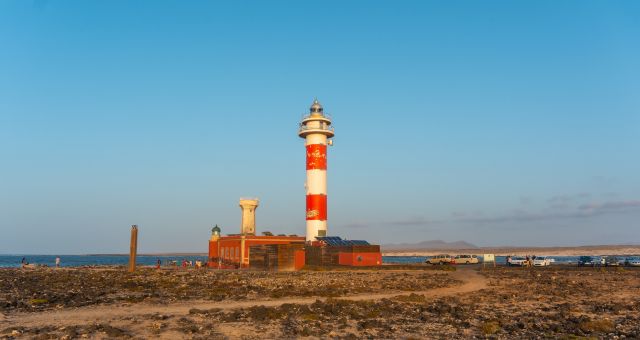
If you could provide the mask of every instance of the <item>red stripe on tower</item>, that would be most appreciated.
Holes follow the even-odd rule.
[[[317,194],[319,195],[306,195],[306,220],[319,220],[323,221],[327,219],[327,195]]]
[[[327,150],[327,146],[322,144],[311,144],[306,146],[307,156],[306,160],[307,170],[312,170],[316,169],[321,170],[327,170],[327,156],[326,154]]]

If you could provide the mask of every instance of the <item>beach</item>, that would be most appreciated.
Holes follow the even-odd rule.
[[[0,269],[0,338],[163,338],[167,339],[220,338],[379,338],[453,338],[492,337],[513,338],[580,336],[611,338],[636,338],[640,336],[640,270],[636,268],[582,268],[567,266],[528,269],[523,268],[468,266],[432,266],[416,265],[356,270],[338,269],[290,272],[225,271],[206,269],[166,269],[142,268],[130,274],[121,267],[10,269]]]

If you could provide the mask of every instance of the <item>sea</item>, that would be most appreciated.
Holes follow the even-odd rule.
[[[120,266],[124,266],[128,265],[129,255],[60,255],[61,267]],[[0,255],[0,267],[20,267],[23,257],[28,263],[43,266],[55,267],[55,263],[56,255]],[[136,257],[136,261],[138,265],[155,266],[159,258],[163,266],[177,263],[180,264],[183,260],[196,262],[198,260],[207,261],[207,256],[161,256],[141,255]],[[383,262],[389,264],[412,264],[423,263],[431,257],[425,256],[383,256]],[[579,256],[549,256],[555,264],[566,264],[577,263]],[[506,257],[502,256],[496,256],[496,264],[506,264]],[[634,258],[639,258],[635,256],[629,257],[625,256],[618,256],[619,259]],[[595,261],[600,257],[594,256]]]
[[[5,267],[20,267],[23,258],[30,264],[44,266],[55,267],[55,261],[56,257],[60,257],[60,265],[63,267],[103,266],[128,266],[129,256],[127,255],[31,255],[0,255],[0,268]],[[195,262],[197,260],[206,261],[208,256],[160,256],[140,255],[135,258],[138,265],[144,265],[153,266],[157,264],[157,260],[160,259],[163,266],[171,264],[175,261],[179,265],[183,260]]]

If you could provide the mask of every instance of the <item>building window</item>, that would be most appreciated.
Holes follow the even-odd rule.
[[[240,254],[239,247],[236,247],[236,258],[239,258],[240,256]]]

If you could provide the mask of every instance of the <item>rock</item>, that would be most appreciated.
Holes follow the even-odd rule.
[[[151,325],[153,329],[159,330],[166,327],[167,325],[165,323],[161,322],[153,322]]]

